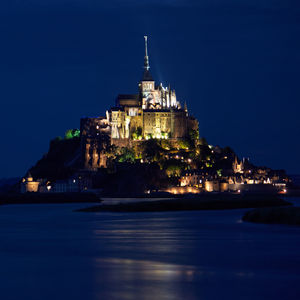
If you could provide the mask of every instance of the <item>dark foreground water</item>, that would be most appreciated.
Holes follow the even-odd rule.
[[[205,299],[300,299],[300,227],[252,224],[240,222],[241,217],[246,210],[183,212],[157,213],[76,213],[71,211],[86,205],[17,205],[0,207],[0,299],[28,299],[32,300],[81,299]]]

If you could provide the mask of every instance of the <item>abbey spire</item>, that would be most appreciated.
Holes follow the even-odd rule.
[[[148,37],[146,36],[144,36],[145,44],[145,48],[144,65],[144,70],[143,74],[142,81],[153,81],[153,79],[150,72],[149,58],[148,53],[148,47],[147,43]]]
[[[148,51],[147,40],[147,36],[144,36],[145,44],[145,49],[144,64],[144,69],[148,70],[150,69],[149,62]]]

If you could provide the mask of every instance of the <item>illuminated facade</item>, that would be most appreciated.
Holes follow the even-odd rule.
[[[34,181],[33,178],[30,173],[29,173],[27,177],[22,179],[21,187],[21,191],[22,193],[31,192],[38,192],[39,190],[40,180]]]
[[[145,35],[145,45],[144,68],[142,79],[139,83],[138,88],[139,93],[132,95],[120,95],[117,97],[116,106],[109,111],[109,120],[111,124],[111,138],[112,144],[120,145],[124,145],[128,144],[130,140],[139,140],[153,138],[178,139],[187,137],[189,128],[198,130],[198,124],[196,120],[188,115],[187,107],[182,108],[180,102],[177,100],[175,91],[168,87],[163,87],[162,83],[156,86],[150,71],[149,59],[147,45],[147,38]]]
[[[92,169],[96,170],[97,168],[106,167],[107,165],[107,157],[106,152],[110,145],[110,138],[111,128],[107,118],[101,117],[96,118],[82,118],[80,126],[81,128],[81,153],[83,164],[84,169]]]
[[[249,169],[245,169],[245,160],[239,163],[236,156],[231,170],[224,170],[227,175],[220,175],[215,169],[197,170],[191,170],[184,172],[180,178],[180,187],[195,187],[199,188],[203,191],[210,192],[224,192],[229,191],[236,192],[240,191],[257,192],[271,191],[281,190],[285,189],[288,182],[288,178],[282,170],[276,171],[269,169],[264,169],[253,167]]]
[[[108,144],[123,147],[131,147],[135,141],[147,140],[152,138],[173,140],[184,139],[188,136],[190,129],[198,130],[198,124],[197,120],[188,114],[187,106],[182,107],[176,96],[175,90],[173,90],[169,87],[163,87],[163,84],[156,85],[151,75],[150,70],[147,42],[147,38],[145,35],[145,45],[144,68],[142,79],[138,85],[138,94],[124,94],[118,95],[115,106],[108,111],[105,118],[86,118],[81,120],[81,135],[83,142],[83,150],[84,154],[85,168],[91,168],[93,169],[106,166],[104,154]],[[107,142],[107,136],[109,136],[110,143]]]
[[[233,169],[234,173],[242,173],[240,174],[244,173],[244,160],[245,162],[244,158],[243,160],[239,162],[237,156],[236,156],[234,161],[233,164]]]

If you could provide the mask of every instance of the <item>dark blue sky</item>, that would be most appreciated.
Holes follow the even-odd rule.
[[[187,102],[189,109],[199,120],[200,132],[211,144],[223,146],[229,145],[241,156],[249,157],[256,164],[285,169],[290,173],[300,173],[299,140],[300,84],[300,4],[298,0],[222,0],[184,1],[161,0],[135,1],[52,0],[10,1],[0,3],[0,74],[1,126],[0,177],[21,176],[47,151],[50,138],[64,134],[66,129],[79,127],[80,117],[102,115],[112,105],[117,93],[135,93],[142,73],[143,59],[143,35],[149,35],[150,68],[155,79],[175,88],[179,100]]]

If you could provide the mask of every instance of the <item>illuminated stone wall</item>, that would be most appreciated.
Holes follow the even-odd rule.
[[[146,138],[151,135],[154,138],[161,138],[163,134],[168,134],[168,136],[171,135],[171,113],[170,111],[166,111],[160,110],[162,111],[145,111],[144,113],[143,126],[143,132],[144,138]]]
[[[34,181],[30,174],[27,178],[23,178],[22,180],[21,187],[21,191],[22,193],[29,192],[38,192],[39,190],[40,181]]]
[[[155,82],[153,80],[149,81],[142,80],[139,85],[139,88],[142,99],[142,107],[144,110],[149,109],[180,109],[181,107],[180,103],[181,102],[177,101],[175,90],[171,90],[170,86],[164,88],[162,84],[155,86]]]
[[[39,182],[35,182],[33,181],[31,182],[27,182],[26,185],[26,191],[29,192],[38,192],[39,184]]]
[[[187,126],[187,119],[186,115],[184,111],[180,110],[181,111],[172,111],[171,116],[171,137],[174,138],[183,138],[187,137],[188,133]]]
[[[112,110],[111,113],[111,137],[114,139],[122,139],[126,137],[126,124],[125,119],[126,121],[126,115],[124,111],[120,109],[118,110]]]
[[[138,128],[142,128],[143,130],[143,115],[141,112],[141,115],[131,117],[130,128],[130,137],[131,137],[133,132],[137,130]]]
[[[166,192],[168,192],[174,194],[181,194],[192,193],[194,194],[202,192],[200,191],[202,190],[196,187],[184,186],[186,187],[173,187],[163,190]]]
[[[96,118],[85,118],[81,119],[81,155],[83,167],[86,169],[95,170],[98,168],[107,166],[107,162],[106,151],[110,145],[110,138],[111,128],[109,122],[107,118],[101,117]]]

